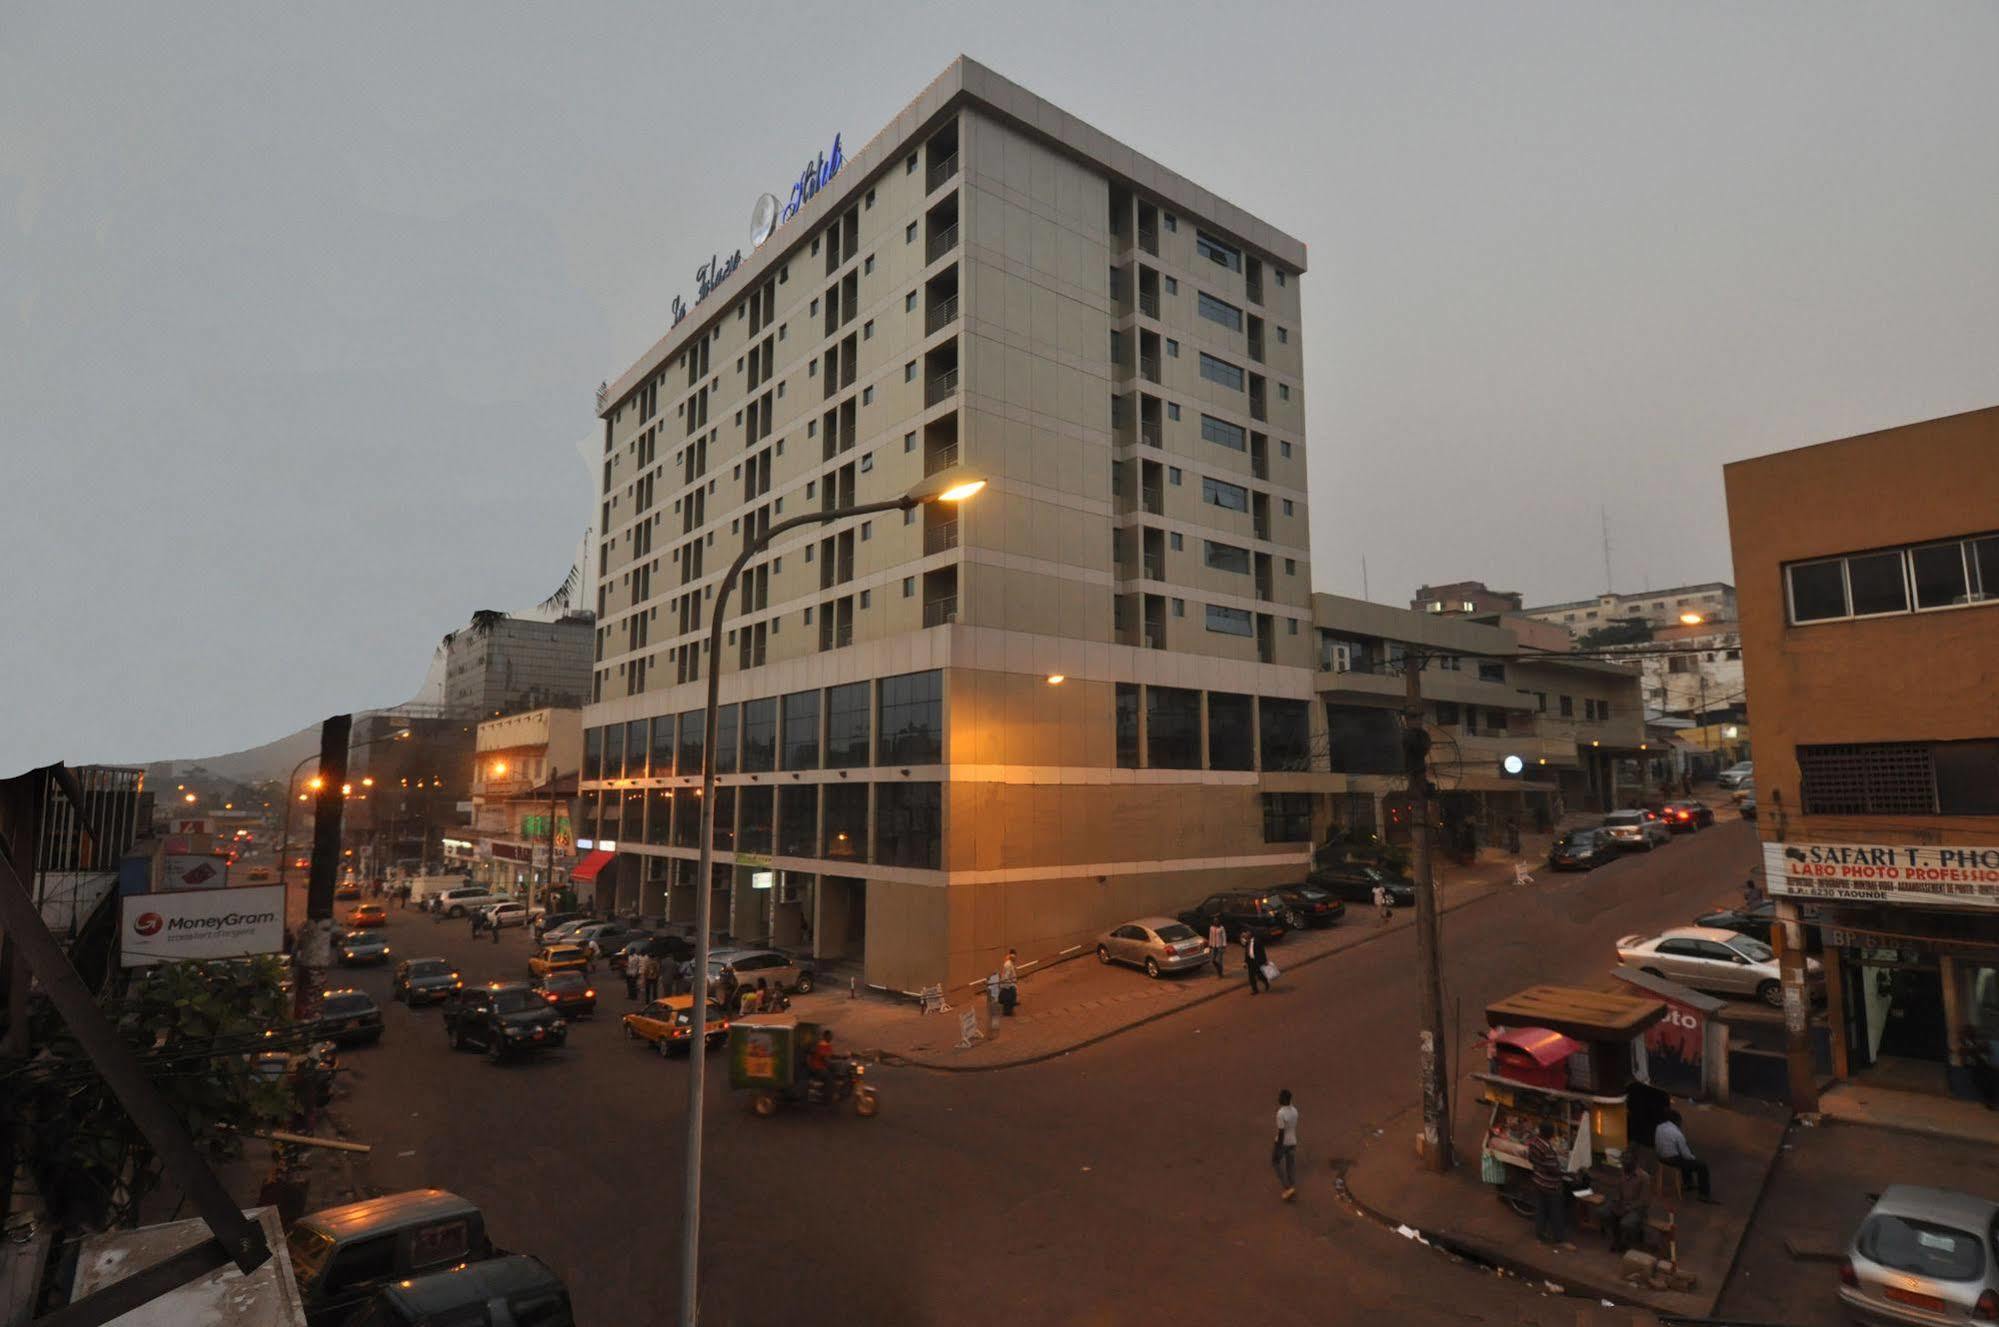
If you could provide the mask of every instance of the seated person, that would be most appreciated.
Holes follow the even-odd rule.
[[[1627,1147],[1622,1154],[1620,1172],[1607,1186],[1603,1223],[1614,1254],[1630,1248],[1642,1248],[1651,1193],[1652,1178],[1639,1167],[1636,1151]]]

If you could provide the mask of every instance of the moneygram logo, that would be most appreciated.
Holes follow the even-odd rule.
[[[134,929],[137,934],[148,937],[157,934],[162,928],[163,920],[159,914],[149,912],[141,915],[134,921]]]
[[[204,931],[219,931],[270,923],[277,919],[277,912],[242,913],[231,912],[223,915],[204,917],[176,917],[166,923],[167,929],[171,932]],[[158,930],[158,918],[151,914],[141,918],[141,927],[149,917],[155,922],[154,929]]]

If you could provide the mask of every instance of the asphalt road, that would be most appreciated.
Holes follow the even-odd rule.
[[[1285,976],[1269,996],[1232,995],[1044,1064],[990,1074],[950,1075],[914,1069],[872,1069],[884,1103],[878,1118],[800,1110],[759,1121],[728,1090],[720,1056],[710,1060],[703,1257],[704,1323],[1108,1324],[1209,1321],[1272,1324],[1346,1322],[1575,1323],[1577,1306],[1449,1262],[1353,1214],[1335,1198],[1333,1165],[1415,1098],[1415,973],[1412,935],[1401,930]],[[623,1039],[616,1017],[629,1008],[621,982],[602,973],[600,1016],[573,1025],[564,1053],[505,1067],[447,1051],[436,1011],[389,1006],[383,1045],[349,1053],[350,1089],[338,1113],[353,1137],[375,1145],[363,1175],[383,1191],[437,1184],[478,1201],[502,1246],[539,1254],[568,1279],[582,1323],[628,1327],[672,1321],[677,1294],[686,1067]],[[1446,916],[1446,1001],[1468,1046],[1487,1002],[1536,981],[1602,982],[1619,935],[1683,922],[1733,897],[1756,856],[1753,826],[1730,823],[1585,875],[1550,876]],[[471,942],[466,925],[393,912],[389,935],[397,956],[445,955],[472,978],[525,975],[526,937],[512,930],[500,946]],[[1267,1163],[1276,1090],[1289,1086],[1301,1111],[1300,1197],[1283,1205]],[[388,1001],[385,968],[353,980]]]

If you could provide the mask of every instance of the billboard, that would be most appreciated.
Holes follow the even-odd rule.
[[[133,967],[174,961],[230,959],[282,951],[284,934],[285,890],[282,885],[131,895],[121,898],[120,938],[122,966]]]
[[[1766,842],[1763,846],[1767,893],[1773,896],[1851,902],[1990,909],[1999,907],[1999,847],[1959,847]]]
[[[160,890],[175,892],[188,890],[224,888],[227,882],[228,859],[217,854],[164,854]]]

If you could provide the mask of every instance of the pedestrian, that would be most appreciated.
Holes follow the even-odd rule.
[[[1555,1129],[1552,1121],[1542,1120],[1527,1150],[1532,1172],[1536,1239],[1565,1248],[1574,1248],[1568,1243],[1566,1225],[1567,1209],[1566,1168],[1560,1152],[1553,1141]]]
[[[1270,983],[1263,970],[1266,960],[1265,943],[1261,936],[1246,925],[1242,931],[1244,954],[1244,961],[1251,995],[1258,993],[1259,983],[1264,991],[1269,989]]]
[[[1017,952],[1010,947],[1000,970],[1000,995],[1003,1014],[1010,1017],[1014,1015],[1018,1000]]]
[[[479,938],[484,927],[485,917],[483,912],[474,909],[470,916],[471,935],[474,940]]]
[[[501,928],[497,912],[488,917],[487,929],[490,933],[492,942],[496,947],[500,942],[500,932]]]
[[[1508,819],[1506,833],[1507,850],[1509,855],[1517,857],[1521,854],[1522,846],[1521,828],[1518,819]]]
[[[628,997],[632,1002],[639,999],[640,961],[636,956],[628,954],[625,961],[623,974]]]
[[[1975,1026],[1965,1025],[1959,1035],[1958,1055],[1975,1093],[1988,1110],[1999,1109],[1999,1073],[1995,1073],[1987,1041]]]
[[[1693,1153],[1682,1128],[1682,1118],[1677,1110],[1669,1109],[1655,1130],[1654,1149],[1662,1166],[1670,1166],[1680,1171],[1682,1178],[1693,1182],[1699,1202],[1713,1203],[1709,1168],[1706,1162],[1697,1158]]]
[[[1384,924],[1391,920],[1393,911],[1391,895],[1385,884],[1377,882],[1373,888],[1373,902],[1378,914],[1378,922]]]
[[[763,1012],[769,993],[766,979],[758,978],[755,987],[743,987],[739,997],[739,1016],[749,1016]]]
[[[648,953],[643,955],[637,960],[641,967],[641,976],[645,1001],[649,1004],[659,999],[660,971],[660,964],[657,956]]]
[[[1761,899],[1761,889],[1755,876],[1752,874],[1747,877],[1743,886],[1744,907],[1752,907]]]
[[[1281,1200],[1288,1201],[1294,1199],[1296,1191],[1296,1164],[1298,1112],[1289,1089],[1279,1091],[1275,1121],[1276,1129],[1271,1158],[1272,1165],[1281,1186]]]
[[[1211,922],[1208,934],[1208,942],[1216,975],[1219,979],[1224,976],[1224,958],[1228,943],[1226,928],[1218,917]]]
[[[1639,1167],[1636,1149],[1627,1146],[1622,1153],[1619,1175],[1610,1184],[1604,1223],[1613,1253],[1621,1253],[1630,1248],[1642,1247],[1652,1186],[1651,1177]]]

